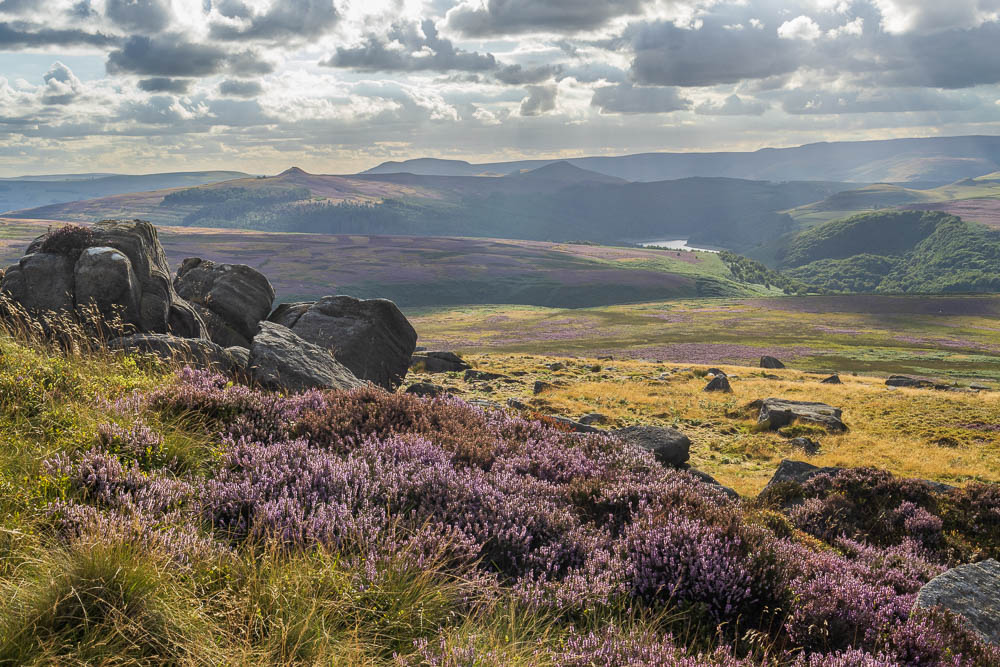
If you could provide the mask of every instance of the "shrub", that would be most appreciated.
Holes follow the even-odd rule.
[[[94,241],[94,233],[91,228],[83,226],[70,224],[49,232],[45,235],[39,248],[41,252],[65,255],[77,259],[84,249],[91,246]]]

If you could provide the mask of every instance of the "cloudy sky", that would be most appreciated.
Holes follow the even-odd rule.
[[[999,133],[1000,123],[1000,0],[389,0],[0,0],[0,175],[87,171],[141,172],[222,168],[272,174],[294,164],[318,173],[350,173],[389,159],[430,156],[480,161],[670,150],[747,150],[828,140]]]

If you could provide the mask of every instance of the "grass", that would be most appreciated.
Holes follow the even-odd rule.
[[[1000,393],[982,394],[887,388],[881,378],[841,375],[842,385],[821,385],[822,375],[793,370],[767,370],[722,364],[721,368],[731,376],[733,395],[704,394],[706,366],[666,364],[624,360],[604,361],[593,359],[494,354],[466,356],[475,367],[507,375],[507,380],[467,384],[461,375],[413,375],[408,381],[431,381],[452,389],[465,399],[484,399],[503,403],[509,398],[519,399],[541,414],[555,414],[576,418],[595,412],[608,416],[608,427],[648,424],[678,427],[692,438],[691,464],[744,495],[755,496],[771,477],[783,458],[804,459],[816,465],[848,467],[873,466],[901,475],[958,484],[971,480],[1000,482],[1000,433],[988,426],[1000,422]],[[744,408],[753,400],[770,397],[824,402],[843,409],[849,432],[837,435],[794,429],[782,434],[756,430],[756,414]],[[787,436],[807,435],[821,442],[820,454],[808,457],[793,447]],[[532,396],[533,383],[539,380],[554,385],[537,396]],[[566,370],[550,371],[548,365],[557,361],[566,365]]]

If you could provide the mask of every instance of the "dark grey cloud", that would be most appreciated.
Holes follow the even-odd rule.
[[[76,29],[51,29],[28,23],[20,22],[0,22],[0,48],[8,49],[27,48],[45,46],[108,46],[118,42],[117,38],[99,33],[92,33]]]
[[[542,86],[530,86],[527,88],[528,92],[528,96],[523,99],[520,108],[520,112],[521,116],[529,117],[541,115],[554,110],[556,106],[557,88],[555,85],[544,85]]]
[[[214,38],[228,41],[239,40],[258,40],[274,42],[284,40],[300,41],[321,36],[330,31],[338,23],[339,15],[332,0],[274,0],[268,9],[260,13],[253,12],[249,6],[238,0],[229,0],[225,4],[226,15],[237,19],[236,23],[215,22],[211,27],[211,34]]]
[[[248,80],[225,80],[219,84],[219,91],[223,96],[252,98],[257,96],[263,92],[263,87],[258,81]]]
[[[646,87],[634,86],[628,82],[616,85],[600,87],[595,89],[591,105],[600,109],[602,113],[620,113],[627,114],[650,113],[667,113],[690,108],[691,102],[682,96],[675,87],[650,86]]]
[[[2,0],[0,3],[0,13],[9,14],[20,14],[30,12],[41,7],[41,0]]]
[[[252,17],[253,13],[251,9],[241,0],[218,0],[214,6],[221,15],[228,18],[248,19]]]
[[[639,13],[644,0],[489,0],[485,7],[476,2],[468,0],[447,13],[448,28],[468,36],[483,37],[544,32],[571,33],[598,28],[614,18]]]
[[[765,102],[759,100],[743,98],[733,93],[721,103],[705,102],[696,106],[694,110],[699,115],[737,116],[744,115],[763,115],[771,106]]]
[[[418,28],[414,23],[394,24],[386,36],[369,35],[360,46],[348,48],[339,47],[334,55],[320,64],[327,66],[349,68],[364,71],[463,71],[476,72],[492,70],[497,67],[497,60],[491,55],[457,49],[451,41],[440,37],[433,20],[425,19]]]
[[[256,75],[263,75],[272,73],[275,69],[274,63],[264,59],[255,50],[248,50],[237,53],[230,54],[228,57],[228,71],[236,76],[249,77]]]
[[[212,75],[222,70],[227,60],[227,53],[222,48],[212,45],[190,43],[179,34],[165,34],[157,37],[135,36],[129,38],[122,47],[110,52],[106,65],[108,72],[113,74],[128,73],[152,76],[175,77],[196,77]]]
[[[191,86],[191,81],[186,79],[177,79],[166,77],[153,77],[138,81],[138,87],[145,92],[185,94]]]
[[[106,0],[106,7],[105,11],[108,18],[127,30],[148,33],[154,33],[165,29],[170,23],[172,17],[169,0]]]

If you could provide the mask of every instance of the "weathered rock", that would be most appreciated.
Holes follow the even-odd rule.
[[[685,464],[689,459],[691,442],[690,438],[677,429],[653,426],[634,426],[612,431],[612,434],[629,444],[651,452],[661,464],[678,467]]]
[[[790,445],[805,452],[807,455],[814,455],[818,453],[820,449],[820,444],[809,438],[803,437],[797,437],[790,440]]]
[[[723,374],[724,375],[716,375],[706,386],[703,391],[708,392],[713,392],[732,393],[732,388],[729,380],[727,376]]]
[[[533,391],[534,395],[538,395],[552,388],[553,388],[553,384],[542,381],[536,381],[533,387]]]
[[[921,379],[898,375],[892,375],[886,381],[886,385],[892,387],[921,388],[930,388],[934,386],[934,383],[925,379]]]
[[[717,488],[733,500],[740,500],[740,495],[734,489],[724,486],[709,474],[694,468],[687,468],[686,471],[700,481],[704,483]]]
[[[362,300],[347,296],[327,296],[312,304],[282,304],[269,317],[269,321],[285,325],[308,342],[332,351],[337,360],[359,378],[391,390],[399,386],[405,377],[416,345],[417,333],[393,302],[382,299]]]
[[[583,424],[587,425],[600,424],[606,424],[609,418],[605,415],[600,413],[590,413],[582,416],[578,421]]]
[[[546,365],[549,370],[554,372],[564,370],[566,367],[564,363],[560,362],[556,362]]]
[[[600,430],[590,426],[581,423],[566,417],[558,415],[550,415],[546,418],[548,419],[562,425],[572,431],[579,433],[599,433]]]
[[[206,339],[189,339],[166,334],[154,334],[140,333],[111,340],[108,345],[108,349],[151,354],[167,361],[192,364],[200,368],[216,370],[230,375],[246,373],[246,364],[239,354],[235,354]]]
[[[241,368],[246,372],[249,368],[250,353],[249,348],[237,346],[225,347],[225,351],[234,359],[238,362]]]
[[[183,261],[174,281],[174,287],[179,295],[194,306],[205,321],[211,339],[220,345],[248,347],[257,330],[259,323],[269,316],[274,298],[274,291],[266,276],[246,265],[220,264],[198,258],[188,258]]]
[[[771,430],[776,430],[796,421],[820,425],[832,432],[843,432],[848,430],[842,419],[842,411],[826,404],[817,402],[795,401],[776,398],[770,398],[751,403],[751,407],[759,407],[760,411],[758,419],[759,424],[768,423]]]
[[[424,372],[433,373],[459,372],[468,370],[472,367],[459,356],[453,352],[447,351],[427,351],[420,353],[415,353],[411,358],[409,366],[411,369],[420,367]]]
[[[765,490],[773,485],[785,482],[792,482],[803,484],[813,477],[822,474],[835,474],[844,469],[836,467],[820,467],[801,461],[785,459],[780,462],[777,469],[771,479],[765,487]]]
[[[766,355],[761,357],[760,362],[760,368],[769,369],[784,369],[785,365],[775,357]]]
[[[505,377],[503,374],[479,370],[469,369],[464,373],[464,380],[468,382],[477,381],[489,381],[501,379]]]
[[[127,256],[120,251],[110,247],[92,247],[83,251],[75,264],[74,275],[75,302],[79,306],[85,307],[92,304],[106,317],[110,317],[117,311],[126,322],[135,322],[139,320],[141,293],[138,279]]]
[[[969,389],[976,391],[992,391],[991,387],[984,385],[980,383],[973,383],[969,385]]]
[[[503,408],[499,403],[485,399],[472,399],[467,401],[468,405],[479,408],[483,410],[498,410]]]
[[[423,397],[436,397],[445,392],[441,386],[425,382],[420,382],[411,385],[406,389],[405,393],[412,394]]]
[[[919,590],[913,609],[941,607],[961,616],[970,628],[986,641],[996,645],[1000,644],[1000,562],[992,559],[978,563],[963,565],[949,570],[931,580]]]
[[[837,385],[842,384],[840,377],[836,373],[822,380],[820,384],[832,384]]]
[[[725,376],[728,374],[720,369],[716,368],[710,368],[706,371],[708,375],[719,376]]]
[[[251,378],[263,386],[274,389],[296,391],[316,388],[325,389],[350,389],[364,384],[326,350],[303,339],[286,327],[270,322],[261,322],[259,333],[254,337],[250,349],[249,369]]]
[[[27,254],[19,260],[18,264],[7,268],[0,290],[27,310],[35,312],[54,311],[71,311],[75,304],[73,295],[74,289],[74,260],[68,256],[51,253],[35,252]]]
[[[507,399],[507,406],[513,409],[520,411],[527,411],[531,409],[529,405],[520,400],[512,397]]]

